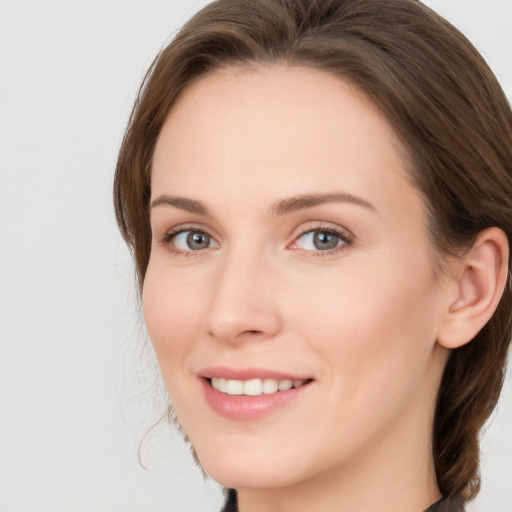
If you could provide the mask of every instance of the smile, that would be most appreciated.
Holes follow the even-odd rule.
[[[288,379],[280,380],[269,378],[264,379],[258,378],[247,380],[238,380],[222,378],[212,378],[210,381],[212,387],[218,391],[230,395],[259,396],[263,394],[271,394],[296,388],[303,386],[308,381],[304,380],[294,380]]]
[[[314,388],[315,379],[298,374],[292,374],[266,369],[257,368],[247,369],[236,369],[224,367],[211,367],[201,371],[199,375],[205,401],[214,412],[226,418],[237,421],[257,420],[297,400],[299,396],[308,396]]]

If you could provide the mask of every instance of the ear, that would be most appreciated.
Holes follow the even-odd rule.
[[[454,294],[452,294],[438,335],[438,343],[445,348],[452,349],[459,347],[471,341],[490,319],[498,306],[508,279],[508,268],[509,246],[505,233],[499,228],[493,227],[485,230],[480,233],[471,248],[456,265]]]

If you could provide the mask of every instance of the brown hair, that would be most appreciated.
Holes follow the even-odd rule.
[[[181,92],[191,83],[210,71],[226,66],[278,62],[320,69],[343,78],[364,92],[385,114],[407,150],[412,180],[424,196],[429,215],[432,240],[439,254],[452,254],[469,247],[479,232],[493,225],[501,228],[512,242],[512,112],[496,79],[480,55],[463,35],[446,21],[416,0],[217,0],[197,13],[153,62],[144,80],[130,118],[117,163],[114,192],[117,220],[123,236],[133,252],[139,285],[141,289],[149,260],[151,233],[148,211],[152,154],[164,120]],[[457,495],[467,500],[475,497],[480,487],[478,433],[496,405],[503,381],[512,326],[512,293],[509,280],[503,297],[493,317],[470,343],[453,351],[447,364],[439,392],[433,430],[433,452],[439,488],[444,496]]]

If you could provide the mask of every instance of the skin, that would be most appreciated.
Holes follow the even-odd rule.
[[[152,250],[143,290],[143,313],[173,407],[205,471],[222,485],[239,488],[240,511],[422,511],[439,498],[431,454],[431,427],[435,398],[449,351],[436,341],[446,330],[446,314],[459,295],[453,280],[436,273],[436,258],[429,243],[425,204],[408,179],[400,146],[388,122],[362,94],[340,79],[316,70],[275,65],[253,69],[227,68],[201,78],[186,90],[167,117],[156,146],[152,174],[152,212]],[[297,399],[258,420],[242,421],[219,416],[205,401],[198,372],[208,366],[258,367],[311,376],[314,380]],[[357,200],[330,201],[277,214],[271,206],[293,196],[346,193]],[[334,228],[349,239],[330,251],[318,250],[302,232]],[[211,236],[210,247],[192,251],[183,236],[168,239],[172,229],[199,231]],[[165,204],[164,194],[200,202],[207,211],[186,211],[190,203]]]

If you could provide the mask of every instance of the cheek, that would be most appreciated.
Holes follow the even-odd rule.
[[[165,368],[178,365],[180,361],[180,356],[186,353],[195,333],[201,324],[201,296],[198,290],[194,287],[182,282],[172,273],[158,268],[150,264],[145,278],[143,290],[143,311],[146,327],[164,376],[168,374]]]
[[[367,384],[369,375],[384,379],[395,374],[412,374],[415,365],[425,365],[436,338],[436,306],[429,262],[417,262],[404,272],[404,266],[380,259],[380,265],[358,265],[333,274],[330,279],[307,283],[308,294],[296,295],[293,322],[304,339],[309,340],[314,350],[325,360],[331,361],[333,366],[339,370],[335,378],[346,380],[346,385],[356,388]]]
[[[315,354],[314,360],[323,360],[321,380],[326,384],[323,408],[331,411],[330,421],[326,427],[326,437],[334,430],[339,433],[338,441],[331,446],[332,452],[347,450],[346,439],[351,439],[354,447],[373,438],[419,404],[425,405],[422,394],[428,389],[430,364],[435,343],[436,308],[429,293],[433,286],[427,268],[415,270],[406,276],[389,268],[386,274],[368,267],[359,271],[354,268],[342,277],[325,282],[323,287],[312,287],[310,294],[304,295],[301,305],[295,311],[308,311],[307,316],[298,315],[293,319],[297,330]]]

